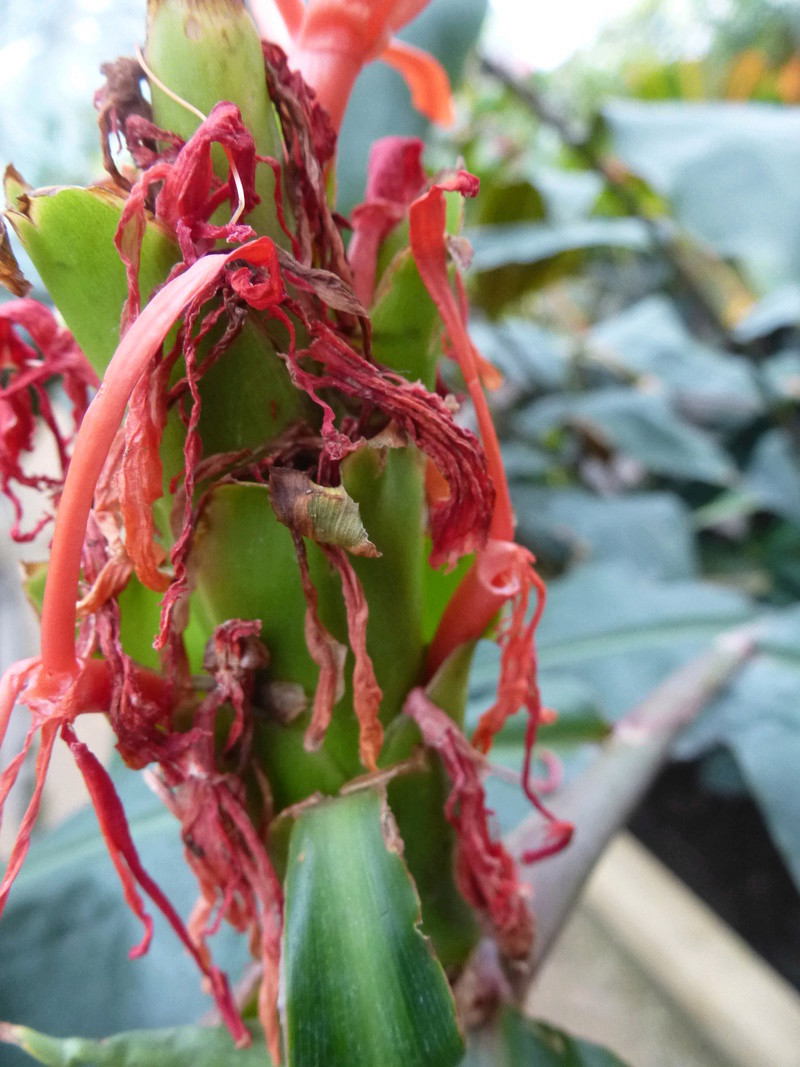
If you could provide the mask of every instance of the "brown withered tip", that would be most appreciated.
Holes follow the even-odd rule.
[[[13,252],[4,220],[0,215],[0,284],[18,298],[27,296],[32,287],[25,277],[18,264]]]

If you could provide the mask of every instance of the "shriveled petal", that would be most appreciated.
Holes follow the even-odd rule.
[[[360,582],[346,553],[341,549],[322,546],[326,556],[340,573],[347,618],[348,634],[355,661],[353,676],[353,698],[354,710],[360,726],[359,751],[362,764],[370,771],[377,770],[377,760],[383,740],[383,729],[379,719],[379,715],[382,693],[376,678],[372,661],[367,649],[368,605]]]
[[[431,701],[423,689],[417,687],[408,695],[403,711],[419,725],[425,744],[439,755],[452,782],[452,788],[444,812],[457,834],[456,877],[459,890],[467,901],[491,921],[501,950],[511,958],[525,958],[530,951],[534,935],[534,922],[525,887],[519,882],[515,863],[500,841],[492,839],[488,825],[484,791],[479,774],[479,758],[455,723]]]

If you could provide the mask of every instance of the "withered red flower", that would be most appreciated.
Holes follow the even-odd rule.
[[[60,427],[52,406],[49,390],[58,383],[62,386],[72,405],[71,417],[74,428],[78,426],[87,408],[91,392],[100,382],[68,330],[59,324],[51,311],[34,299],[24,298],[0,305],[0,488],[13,505],[15,514],[11,535],[17,541],[31,541],[52,517],[50,512],[40,517],[28,531],[21,530],[23,508],[15,485],[41,490],[56,504],[68,464],[73,433]],[[47,428],[55,446],[61,476],[25,471],[22,458],[34,452],[37,418]],[[28,335],[33,345],[24,340],[22,330]]]

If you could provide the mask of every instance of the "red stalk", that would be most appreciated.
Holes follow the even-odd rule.
[[[80,575],[82,547],[96,484],[124,415],[132,390],[154,354],[188,303],[217,277],[228,262],[242,254],[243,248],[230,253],[204,256],[157,293],[133,323],[114,354],[99,390],[87,411],[77,436],[57,515],[43,606],[41,627],[43,681],[52,683],[60,674],[76,672],[75,634],[77,593]]]

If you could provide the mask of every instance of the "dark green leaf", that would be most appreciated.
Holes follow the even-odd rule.
[[[795,446],[787,430],[777,428],[768,431],[760,437],[748,465],[744,481],[746,487],[759,507],[800,524],[800,451]]]
[[[467,1054],[460,1067],[625,1067],[622,1061],[609,1051],[591,1043],[571,1036],[549,1025],[528,1019],[512,1008],[505,1008],[499,1015],[493,1027],[475,1033],[470,1037]]]
[[[490,271],[513,264],[529,264],[547,261],[567,252],[601,248],[618,248],[638,252],[647,251],[651,244],[649,233],[644,223],[632,218],[593,219],[560,225],[521,223],[512,223],[472,228],[466,234],[473,248],[472,268],[477,272]]]
[[[463,1051],[450,989],[442,969],[419,930],[419,902],[402,859],[402,844],[382,795],[375,790],[365,790],[313,806],[300,816],[292,836],[287,877],[284,947],[287,1053],[289,1067],[432,1067],[450,1067],[460,1061]]]
[[[531,435],[541,439],[559,427],[570,426],[578,430],[584,427],[606,441],[610,446],[639,461],[647,471],[673,478],[695,480],[712,484],[727,484],[735,478],[736,470],[730,459],[711,436],[681,421],[665,396],[622,388],[610,388],[575,396],[569,395],[547,398],[533,405],[515,419],[515,429],[523,436]]]

